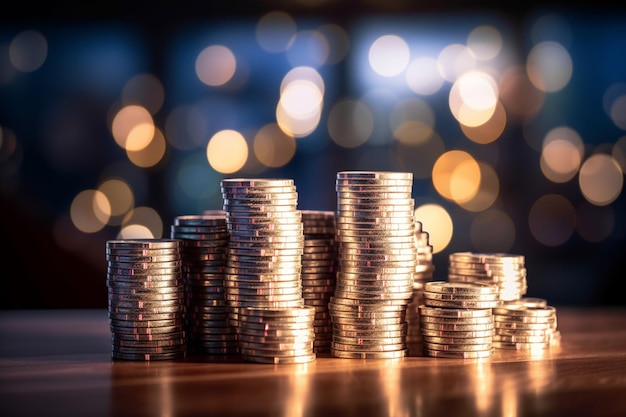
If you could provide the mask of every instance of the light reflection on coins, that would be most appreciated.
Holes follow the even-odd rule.
[[[336,181],[337,202],[336,231],[338,265],[337,282],[334,294],[328,305],[333,327],[331,356],[345,358],[387,358],[404,357],[408,353],[406,338],[406,308],[413,296],[413,278],[416,268],[415,222],[413,216],[414,203],[411,197],[413,181],[412,173],[363,171],[337,172]],[[384,310],[390,305],[395,307]]]
[[[183,359],[187,352],[187,338],[185,322],[185,302],[183,281],[181,275],[182,268],[181,243],[178,239],[123,239],[106,241],[108,312],[111,335],[112,359],[145,361]]]

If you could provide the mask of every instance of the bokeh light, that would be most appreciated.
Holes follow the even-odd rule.
[[[415,59],[409,63],[406,72],[406,82],[410,89],[417,94],[426,96],[435,94],[441,89],[445,81],[441,75],[438,68],[437,60],[431,57],[423,56]]]
[[[134,207],[134,195],[128,183],[124,180],[120,178],[110,178],[105,180],[98,186],[98,190],[105,196],[108,202],[107,208],[108,212],[107,215],[111,217],[118,217],[124,215]]]
[[[422,223],[422,230],[429,232],[429,242],[433,247],[433,254],[438,253],[444,250],[449,244],[452,239],[453,233],[453,223],[450,215],[442,205],[431,203],[421,205],[414,210],[414,219]]]
[[[497,86],[494,80],[484,72],[473,71],[464,74],[455,81],[449,93],[449,104],[451,112],[457,121],[464,125],[472,127],[484,124],[491,118],[495,111],[498,98],[498,93]]]
[[[150,112],[143,107],[138,105],[129,105],[120,109],[115,115],[112,123],[111,130],[113,136],[116,142],[120,147],[134,151],[138,151],[148,146],[154,136],[155,126]]]
[[[236,172],[244,166],[248,157],[248,146],[246,141],[242,134],[234,130],[227,129],[216,133],[209,141],[206,151],[207,159],[212,168],[221,173],[228,174]]]
[[[492,60],[498,56],[502,50],[503,46],[503,38],[501,33],[495,27],[488,25],[480,25],[473,29],[469,34],[467,38],[467,44],[468,50],[478,61],[487,61]]]
[[[458,43],[452,43],[443,48],[438,55],[437,62],[439,71],[443,79],[451,83],[455,82],[457,78],[466,73],[471,71],[476,68],[476,59],[465,45]]]
[[[9,59],[14,68],[23,72],[33,72],[40,68],[46,60],[48,53],[48,44],[47,40],[43,34],[36,30],[24,30],[16,35],[11,42],[9,48]]]
[[[561,183],[569,181],[578,173],[585,151],[583,142],[578,133],[568,127],[558,127],[551,130],[545,137],[543,143],[543,149],[541,153],[540,166],[541,170],[546,178],[556,183]]]
[[[265,166],[275,168],[286,165],[293,157],[296,151],[296,142],[294,137],[290,136],[280,129],[278,125],[272,123],[264,126],[258,131],[254,138],[253,147],[254,153],[258,160]]]
[[[444,198],[460,203],[466,202],[472,199],[476,194],[480,186],[481,178],[480,168],[477,161],[467,152],[460,150],[452,150],[446,152],[439,157],[435,163],[432,172],[432,180],[436,190]]]
[[[572,76],[573,70],[573,63],[570,55],[566,49],[559,43],[552,41],[546,41],[538,44],[533,47],[528,56],[526,65],[529,79],[535,87],[542,91],[549,93],[553,93],[561,90],[568,84]]]
[[[385,35],[376,39],[372,44],[369,50],[369,63],[373,70],[378,74],[385,77],[392,77],[398,75],[404,71],[409,63],[410,55],[410,50],[408,45],[404,39],[396,35]]]
[[[109,220],[111,209],[110,204],[105,194],[98,190],[88,189],[80,192],[73,198],[70,209],[70,214],[73,225],[79,230],[85,233],[94,233],[103,229]]]
[[[206,85],[215,87],[224,85],[232,79],[235,73],[237,66],[237,62],[234,54],[229,48],[223,45],[211,45],[202,50],[198,56],[195,63],[195,69],[197,77]]]
[[[118,238],[122,239],[155,238],[163,238],[163,221],[159,213],[154,208],[142,206],[143,207],[137,207],[128,213],[123,220],[121,228],[118,234]]]
[[[143,148],[138,150],[126,149],[128,159],[135,165],[142,168],[148,168],[156,165],[164,158],[167,147],[165,138],[160,129],[156,128],[155,127],[153,139]]]
[[[288,13],[281,11],[272,11],[262,16],[256,24],[256,35],[257,41],[262,48],[267,51],[273,53],[277,53],[286,51],[293,39],[297,30],[297,26],[295,21]]]
[[[584,161],[580,169],[579,176],[579,185],[582,193],[586,200],[595,205],[602,206],[612,203],[622,192],[624,180],[624,175],[619,165],[610,155],[604,154],[594,154]]]

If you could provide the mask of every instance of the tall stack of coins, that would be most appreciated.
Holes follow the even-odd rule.
[[[315,334],[314,351],[317,353],[330,351],[332,335],[332,326],[330,313],[328,307],[330,299],[334,294],[336,283],[336,272],[337,254],[335,240],[335,212],[319,210],[302,210],[302,214],[304,241],[304,252],[302,256],[302,281],[304,302],[306,306],[312,306],[315,310],[315,315],[313,323]]]
[[[526,268],[524,267],[525,257],[521,255],[502,253],[485,253],[457,252],[449,255],[449,261],[448,280],[452,282],[485,282],[492,283],[498,286],[501,300],[506,301],[519,299],[527,292]]]
[[[422,348],[418,346],[421,342],[421,332],[419,326],[419,306],[424,304],[424,287],[425,283],[433,280],[433,273],[435,268],[432,260],[433,256],[433,247],[429,243],[429,234],[422,229],[422,223],[415,219],[415,241],[417,252],[417,259],[416,270],[414,275],[413,292],[412,298],[407,308],[407,314],[406,318],[408,323],[407,342],[412,347],[409,349],[421,352]]]
[[[248,307],[239,309],[239,328],[240,348],[243,359],[252,362],[280,364],[304,363],[313,361],[317,358],[313,347],[315,336],[313,325],[315,314],[315,308],[311,306],[274,309],[265,308],[257,309]]]
[[[181,272],[181,262],[180,241],[175,239],[136,239],[132,240],[110,240],[106,242],[108,305],[108,312],[112,341],[112,359],[147,361],[180,359],[185,357],[187,348],[185,317],[184,287]]]
[[[420,327],[422,334],[424,356],[455,358],[484,358],[490,356],[493,351],[494,320],[492,310],[501,304],[497,286],[492,284],[432,281],[425,284],[424,291],[424,304],[419,307]]]
[[[238,354],[237,334],[228,324],[228,309],[224,294],[224,272],[226,265],[226,252],[228,241],[225,213],[216,211],[214,214],[177,216],[171,226],[171,237],[181,240],[181,254],[183,262],[183,281],[185,285],[188,339],[188,348],[191,353],[204,355]]]
[[[397,358],[406,356],[408,351],[406,340],[407,331],[406,310],[413,293],[413,277],[416,267],[414,204],[412,197],[413,173],[397,172],[346,171],[337,173],[336,181],[337,201],[336,236],[338,247],[338,268],[336,290],[329,304],[333,329],[331,356],[343,358]]]
[[[495,328],[494,341],[494,347],[498,349],[504,349],[541,351],[550,347],[560,345],[560,333],[557,328],[556,308],[547,304],[547,300],[533,297],[525,297],[518,300],[507,302],[493,310]]]
[[[302,213],[297,208],[298,196],[293,179],[257,179],[235,178],[221,180],[221,189],[229,237],[225,281],[225,297],[229,306],[229,322],[239,333],[240,329],[242,309],[248,307],[256,309],[301,309],[304,305],[301,276],[304,243]],[[254,355],[245,355],[249,358]]]

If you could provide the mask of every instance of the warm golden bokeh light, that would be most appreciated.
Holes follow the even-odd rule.
[[[142,207],[138,207],[129,212],[124,218],[120,232],[120,238],[163,238],[163,221],[157,211],[150,207]]]
[[[494,109],[494,112],[490,118],[482,124],[477,126],[468,126],[464,124],[460,124],[461,129],[467,138],[473,142],[484,145],[491,143],[499,139],[502,134],[503,133],[507,123],[507,119],[506,112],[503,105],[498,101]]]
[[[549,131],[543,141],[543,148],[541,153],[540,166],[541,170],[546,178],[556,183],[563,183],[569,181],[578,173],[584,154],[584,144],[577,132],[568,127],[559,127]]]
[[[374,125],[374,119],[371,110],[361,101],[350,99],[342,99],[337,101],[331,109],[328,118],[328,131],[331,138],[337,145],[346,148],[355,148],[360,146],[366,142],[372,133]]]
[[[111,209],[110,204],[105,194],[98,190],[89,189],[80,192],[72,201],[70,209],[70,215],[73,225],[79,230],[85,233],[94,233],[102,230],[109,220]]]
[[[441,252],[447,247],[451,240],[453,235],[453,223],[450,214],[441,206],[437,204],[426,204],[418,206],[414,211],[414,219],[422,223],[422,229],[429,233],[429,242],[433,247],[433,254]]]
[[[280,128],[288,135],[294,137],[302,137],[307,136],[313,132],[317,127],[321,118],[323,103],[323,98],[325,86],[322,78],[315,69],[308,67],[298,67],[291,70],[282,80],[280,92],[280,98],[276,108],[276,120]]]
[[[533,85],[540,90],[545,92],[552,93],[562,90],[569,82],[572,76],[573,70],[573,63],[569,52],[559,43],[552,41],[546,41],[539,43],[533,47],[528,56],[526,64],[528,76]]]
[[[98,186],[98,190],[105,195],[108,201],[108,216],[115,217],[124,215],[133,208],[135,199],[133,192],[128,183],[124,180],[120,178],[110,178],[105,180]]]
[[[228,174],[236,172],[244,166],[248,157],[248,146],[246,141],[242,134],[234,130],[227,129],[218,132],[212,136],[208,143],[206,151],[207,159],[212,168],[221,173]]]
[[[619,165],[610,155],[604,154],[594,154],[584,161],[580,169],[579,176],[579,185],[582,193],[586,200],[595,205],[602,206],[609,204],[616,200],[622,191],[624,180],[624,174]]]
[[[258,160],[264,165],[268,167],[275,168],[283,166],[287,164],[292,159],[295,154],[296,148],[296,142],[294,138],[284,133],[277,124],[267,124],[260,129],[254,137],[253,146],[254,153]]]
[[[221,45],[211,45],[202,50],[198,56],[195,63],[195,72],[200,81],[209,86],[215,87],[224,85],[230,81],[234,75],[237,67],[237,62],[235,56],[231,50],[225,46]]]
[[[467,152],[459,150],[451,150],[441,155],[436,161],[432,171],[432,180],[436,190],[443,197],[449,200],[459,203],[467,202],[475,196],[479,189],[481,181],[480,168],[477,161]]]
[[[466,210],[474,212],[480,212],[488,209],[494,204],[499,195],[500,187],[500,182],[497,173],[493,167],[483,162],[479,162],[480,174],[480,182],[479,189],[473,197],[467,201],[457,203]]]
[[[372,69],[378,74],[385,77],[392,77],[398,75],[404,71],[409,63],[410,55],[410,50],[406,41],[398,35],[384,35],[376,39],[369,48],[369,63]]]
[[[155,127],[152,116],[146,108],[138,105],[129,105],[120,109],[114,116],[111,128],[112,134],[117,144],[124,149],[129,149],[132,151],[137,151],[147,147],[154,136]]]
[[[487,122],[493,116],[498,100],[498,89],[496,83],[490,76],[485,73],[476,71],[472,71],[464,74],[457,79],[450,90],[449,97],[449,106],[453,115],[461,124],[472,127],[478,126]]]
[[[564,196],[557,194],[547,194],[536,200],[532,206],[529,213],[528,222],[531,233],[536,240],[544,245],[553,247],[562,245],[571,237],[574,232],[576,225],[576,212],[570,201]]]
[[[126,153],[129,160],[138,167],[147,168],[157,165],[163,158],[165,154],[167,145],[165,138],[158,127],[154,132],[154,136],[147,146],[139,150],[133,151],[135,150],[126,149]]]

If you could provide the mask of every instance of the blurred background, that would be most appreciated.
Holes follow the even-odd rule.
[[[504,252],[525,255],[529,296],[544,297],[554,306],[624,305],[621,292],[626,251],[626,198],[623,187],[626,168],[626,8],[601,4],[573,7],[567,2],[506,2],[438,1],[436,5],[406,0],[273,0],[241,2],[153,2],[135,6],[121,2],[93,3],[53,2],[38,9],[20,3],[0,16],[0,215],[1,309],[103,308],[107,307],[105,241],[116,238],[168,237],[175,216],[222,208],[219,180],[228,177],[282,177],[295,179],[301,209],[336,209],[335,176],[341,170],[412,171],[417,218],[429,234],[436,279],[446,279],[448,256],[454,252]]]

